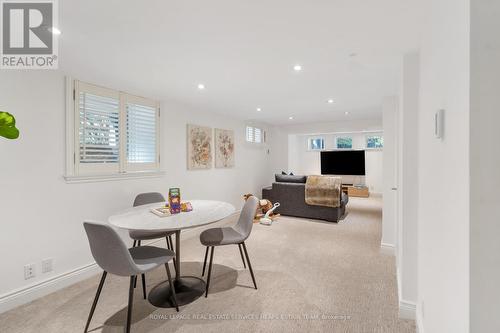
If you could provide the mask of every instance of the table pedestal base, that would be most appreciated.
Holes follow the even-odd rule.
[[[180,306],[188,304],[192,302],[204,294],[206,287],[206,283],[200,278],[192,276],[183,276],[173,281],[176,294],[177,304]],[[148,295],[148,299],[151,304],[157,307],[166,308],[174,308],[175,306],[171,294],[169,283],[168,281],[164,281],[153,288]]]

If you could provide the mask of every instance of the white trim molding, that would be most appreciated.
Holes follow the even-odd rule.
[[[416,312],[416,323],[417,333],[425,333],[423,322],[422,314],[421,311],[420,307],[417,307]]]
[[[408,301],[400,299],[399,302],[399,317],[403,319],[405,319],[416,320],[416,304],[413,302]]]
[[[385,243],[381,243],[380,252],[382,254],[395,256],[395,245],[393,244]]]
[[[398,297],[399,317],[403,319],[417,320],[416,319],[416,314],[417,308],[416,303],[411,301],[405,300],[402,297],[401,272],[399,268],[396,271],[397,283]]]
[[[74,183],[79,183],[98,182],[119,180],[128,179],[137,179],[152,178],[161,177],[165,175],[165,171],[139,171],[135,172],[129,172],[116,174],[98,175],[71,176],[64,176],[65,181],[69,184]]]
[[[22,288],[0,296],[0,313],[4,312],[42,297],[95,275],[99,273],[102,270],[94,262],[89,264],[37,283],[33,285]]]

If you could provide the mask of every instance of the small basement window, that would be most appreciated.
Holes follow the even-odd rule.
[[[371,135],[366,137],[366,148],[373,149],[379,148],[383,148],[383,136],[381,135]]]
[[[312,137],[308,139],[308,150],[314,151],[318,151],[326,149],[325,148],[325,141],[323,137]]]
[[[261,143],[265,141],[265,135],[262,129],[257,127],[250,126],[246,126],[246,140],[247,142],[256,143]]]
[[[337,137],[336,140],[336,147],[339,149],[352,149],[353,145],[352,144],[352,137]]]

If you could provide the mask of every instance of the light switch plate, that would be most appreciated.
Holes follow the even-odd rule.
[[[52,271],[53,269],[53,259],[51,258],[46,259],[42,260],[42,273],[47,273]]]

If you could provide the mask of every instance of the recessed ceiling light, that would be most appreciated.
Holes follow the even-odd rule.
[[[333,104],[334,102],[334,100],[333,99],[329,99],[326,101],[330,104]]]
[[[257,106],[256,111],[261,112],[262,110],[259,106],[258,108]]]
[[[205,85],[200,83],[200,84],[197,85],[198,89],[200,90],[204,90],[205,89]]]
[[[48,31],[55,35],[60,35],[61,33],[61,32],[58,28],[54,27],[52,27],[48,29]]]
[[[296,71],[301,71],[302,70],[302,66],[298,64],[294,65],[293,69]]]
[[[347,111],[345,111],[344,114],[347,115],[350,113]]]
[[[294,118],[295,117],[291,116],[290,115],[289,120],[293,120]]]

